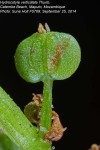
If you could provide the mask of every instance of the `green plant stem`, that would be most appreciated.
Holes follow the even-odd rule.
[[[0,132],[0,150],[22,150],[18,147],[17,146],[17,145],[11,141],[7,135],[2,132],[1,134]]]
[[[21,149],[19,150],[51,150],[51,145],[49,142],[42,140],[44,139],[39,138],[37,134],[37,130],[35,126],[33,126],[25,116],[20,109],[9,96],[0,86],[0,129],[2,129],[7,136]],[[10,148],[9,146],[8,149]]]
[[[37,136],[37,131],[35,127],[33,126],[32,125],[24,115],[20,109],[9,96],[0,86],[0,126],[10,139],[17,145],[22,149],[24,150],[30,148],[30,150],[31,150],[30,146],[36,138]]]
[[[48,77],[44,79],[43,84],[44,82],[43,93],[43,101],[41,113],[40,128],[39,136],[42,137],[43,137],[48,130],[50,130],[51,124],[52,110],[51,106],[52,104],[52,92],[53,80],[50,78]]]

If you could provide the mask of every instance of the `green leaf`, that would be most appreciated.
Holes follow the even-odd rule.
[[[43,81],[45,76],[49,76],[52,80],[60,80],[65,79],[69,77],[75,72],[79,65],[81,57],[80,48],[79,44],[78,43],[74,37],[70,35],[65,33],[53,32],[45,32],[43,33],[35,33],[21,42],[18,46],[15,55],[15,62],[16,68],[21,77],[27,81],[30,82],[34,83],[35,82]]]

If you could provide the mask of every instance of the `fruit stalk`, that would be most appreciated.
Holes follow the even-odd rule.
[[[43,84],[44,84],[43,91],[43,101],[41,113],[40,126],[40,134],[39,132],[40,137],[43,137],[48,130],[50,130],[51,125],[52,109],[51,107],[52,103],[52,94],[53,80],[48,77],[44,79]],[[45,130],[42,130],[43,129]]]

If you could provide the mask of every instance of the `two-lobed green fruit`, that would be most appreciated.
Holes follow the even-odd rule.
[[[32,35],[24,40],[18,45],[15,55],[15,62],[16,68],[21,77],[27,81],[28,82],[33,82],[31,83],[42,81],[44,80],[45,76],[49,76],[52,80],[60,80],[65,79],[69,77],[75,72],[79,65],[81,57],[80,51],[80,47],[78,43],[74,37],[70,35],[65,33],[53,32],[45,32],[41,33],[37,32]]]

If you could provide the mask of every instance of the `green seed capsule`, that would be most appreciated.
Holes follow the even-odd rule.
[[[70,35],[65,33],[53,32],[46,32],[46,31],[40,23],[40,25],[37,33],[35,33],[21,42],[18,46],[15,55],[15,62],[16,68],[18,72],[22,78],[29,82],[35,83],[36,82],[43,81],[45,76],[49,76],[52,80],[61,80],[65,79],[69,77],[75,72],[79,65],[81,57],[80,48],[78,43],[74,37]]]

